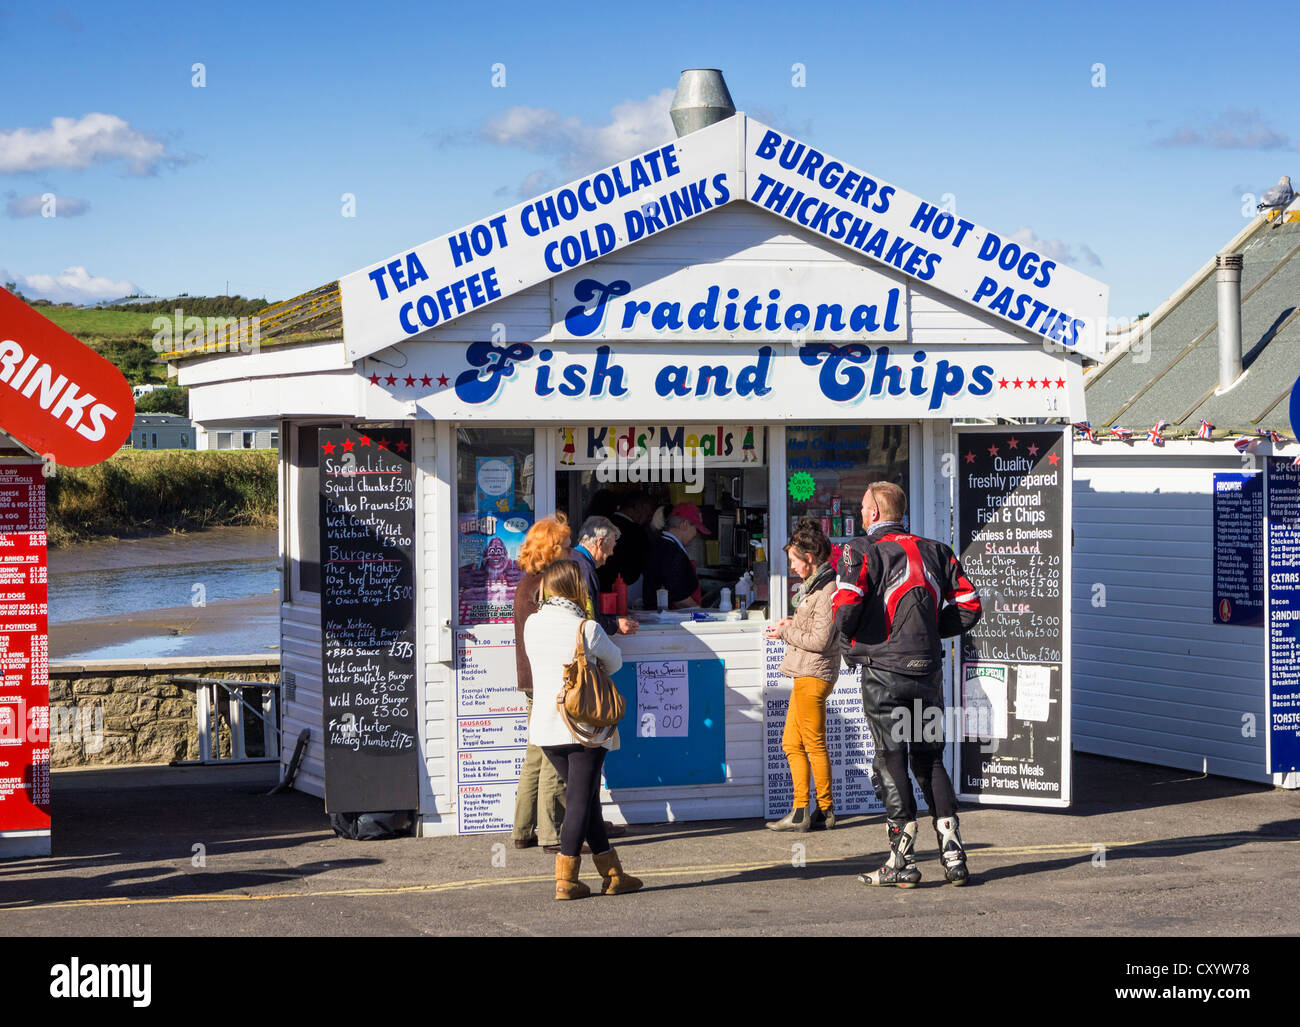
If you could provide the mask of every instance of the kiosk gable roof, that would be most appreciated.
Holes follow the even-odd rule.
[[[1287,398],[1300,368],[1300,222],[1292,221],[1277,227],[1260,217],[1251,232],[1228,246],[1243,253],[1241,326],[1244,378],[1221,397],[1214,394],[1218,385],[1218,316],[1216,279],[1211,262],[1178,292],[1182,294],[1149,325],[1141,322],[1138,342],[1085,377],[1087,405],[1094,426],[1108,426],[1118,421],[1138,433],[1162,419],[1169,421],[1166,435],[1196,434],[1203,418],[1216,426],[1216,435],[1271,430],[1290,433]]]

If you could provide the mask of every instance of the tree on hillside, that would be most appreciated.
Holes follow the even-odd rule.
[[[170,387],[165,389],[160,389],[147,393],[136,401],[136,413],[162,413],[188,416],[188,387]]]

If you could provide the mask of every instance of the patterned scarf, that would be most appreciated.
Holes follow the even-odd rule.
[[[541,606],[553,606],[575,615],[584,619],[587,615],[579,605],[571,600],[560,596],[548,596],[542,601]]]
[[[811,594],[830,582],[834,577],[834,570],[829,563],[825,563],[815,568],[812,574],[804,581],[791,600],[791,608],[796,609]]]

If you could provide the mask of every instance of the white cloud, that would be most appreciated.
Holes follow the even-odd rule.
[[[56,275],[40,274],[28,275],[14,274],[0,268],[0,283],[13,281],[28,299],[44,298],[58,303],[69,302],[76,304],[91,303],[141,293],[140,289],[130,281],[93,276],[82,266],[73,266],[64,269]]]
[[[1284,148],[1291,144],[1289,138],[1266,123],[1257,107],[1249,110],[1228,109],[1207,119],[1201,126],[1182,125],[1169,134],[1157,140],[1157,145],[1168,147],[1203,147],[1215,149],[1242,149],[1267,150]]]
[[[85,200],[72,196],[52,194],[29,194],[22,197],[11,191],[7,196],[6,210],[10,218],[19,218],[45,216],[46,209],[52,209],[54,217],[74,217],[83,215],[90,208]],[[53,196],[53,208],[47,207],[46,196]]]
[[[1009,236],[1010,240],[1019,244],[1022,248],[1033,249],[1041,255],[1058,263],[1077,266],[1081,263],[1094,267],[1102,267],[1102,262],[1098,255],[1086,244],[1080,243],[1073,246],[1058,238],[1049,240],[1038,237],[1031,227],[1022,226]]]
[[[532,196],[548,188],[670,141],[675,137],[668,111],[675,91],[669,87],[644,99],[623,101],[612,108],[607,122],[592,125],[575,116],[566,117],[554,109],[516,106],[486,120],[479,132],[480,138],[492,144],[518,148],[552,158],[557,168],[533,170],[520,186],[519,194],[524,197]]]
[[[0,132],[0,173],[31,172],[54,168],[82,168],[118,160],[123,161],[132,175],[154,174],[161,163],[184,163],[184,158],[167,152],[165,144],[151,135],[134,129],[124,120],[114,115],[99,113],[89,113],[80,118],[54,117],[49,128],[22,128]]]

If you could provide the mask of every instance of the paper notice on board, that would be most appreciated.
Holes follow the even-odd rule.
[[[689,712],[689,675],[686,661],[637,662],[637,737],[684,737],[688,735]]]
[[[969,663],[963,666],[962,708],[964,736],[968,739],[1004,739],[1008,737],[1008,711],[1007,666],[1003,664]]]
[[[1017,667],[1016,710],[1016,718],[1021,720],[1046,722],[1049,718],[1050,704],[1050,668],[1045,666],[1021,665]]]

